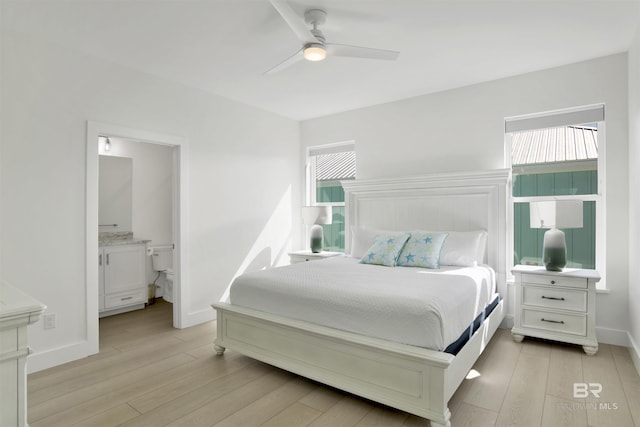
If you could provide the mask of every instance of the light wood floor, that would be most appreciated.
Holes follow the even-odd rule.
[[[100,353],[94,356],[29,375],[28,379],[29,419],[31,427],[78,426],[287,426],[429,426],[428,421],[342,392],[253,360],[228,350],[223,357],[216,357],[212,345],[215,334],[215,322],[180,330],[171,328],[171,305],[161,301],[146,309],[102,319],[100,323]],[[601,345],[597,356],[587,357],[580,348],[525,339],[524,343],[514,343],[508,330],[499,330],[473,369],[480,375],[464,381],[450,403],[453,426],[640,426],[640,381],[626,348]],[[575,382],[603,384],[600,398],[572,399]]]

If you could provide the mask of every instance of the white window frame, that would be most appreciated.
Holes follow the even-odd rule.
[[[597,163],[598,190],[597,194],[544,196],[514,197],[510,187],[508,204],[509,210],[507,232],[509,244],[507,250],[510,269],[514,266],[514,207],[515,203],[550,200],[571,200],[594,201],[596,206],[596,243],[595,269],[599,272],[601,279],[596,286],[598,292],[609,292],[606,280],[606,174],[605,166],[606,150],[606,124],[604,115],[605,107],[604,103],[581,107],[505,118],[505,149],[504,162],[506,168],[513,169],[511,154],[512,150],[512,133],[529,129],[539,129],[548,127],[565,126],[588,123],[597,123],[598,153]],[[509,274],[510,280],[514,278]]]
[[[350,151],[355,151],[355,141],[345,141],[341,142],[309,147],[307,149],[305,171],[305,186],[306,190],[305,199],[306,204],[310,206],[320,205],[341,206],[345,206],[344,202],[329,203],[325,202],[317,202],[316,197],[316,182],[315,178],[316,174],[316,156],[320,155]]]
[[[355,141],[347,141],[307,147],[306,153],[305,172],[305,204],[308,206],[337,206],[344,207],[346,202],[317,202],[316,197],[316,156],[326,154],[336,153],[350,151],[355,151]],[[309,231],[307,227],[305,230],[305,241],[309,240]]]

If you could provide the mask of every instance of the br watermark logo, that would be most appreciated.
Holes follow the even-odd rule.
[[[587,398],[591,394],[596,398],[600,398],[600,394],[603,388],[600,383],[573,383],[573,398]]]
[[[568,403],[562,402],[564,403],[558,403],[558,409],[567,410],[618,410],[618,403],[606,402],[574,402]],[[573,399],[582,399],[590,397],[600,399],[603,391],[603,387],[601,383],[573,383]]]

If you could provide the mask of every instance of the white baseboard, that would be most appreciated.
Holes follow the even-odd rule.
[[[187,314],[186,318],[184,318],[182,324],[182,328],[186,328],[192,326],[211,321],[216,319],[216,314],[215,310],[210,308],[192,312]]]
[[[27,368],[28,373],[33,373],[79,359],[86,357],[92,354],[88,341],[83,341],[57,348],[31,354],[28,357]],[[609,328],[597,327],[596,329],[598,341],[602,343],[610,344],[628,347],[632,360],[640,376],[640,347],[632,338],[628,332]],[[183,326],[189,327],[217,319],[215,310],[205,309],[198,311],[189,313]],[[506,315],[500,327],[510,329],[513,325],[514,321],[513,316]]]
[[[500,326],[500,328],[506,329],[510,329],[513,328],[515,319],[513,315],[506,314]]]
[[[94,354],[88,341],[82,341],[55,348],[33,353],[28,356],[27,365],[27,372],[32,373],[36,372],[93,355]],[[183,325],[184,328],[215,320],[215,311],[210,308],[188,314]]]
[[[27,372],[32,373],[36,372],[66,363],[86,357],[93,354],[90,350],[90,346],[88,341],[83,341],[61,347],[33,353],[28,356],[27,363]]]
[[[629,351],[631,358],[638,373],[639,376],[640,374],[640,346],[635,342],[631,336],[631,334],[628,334],[629,344]]]
[[[630,337],[628,332],[626,331],[601,327],[596,327],[596,333],[598,342],[608,344],[629,347],[631,343],[629,339]]]
[[[596,327],[597,341],[601,343],[628,347],[633,350],[632,341],[628,332],[626,331],[601,327]],[[506,314],[500,326],[501,328],[510,329],[514,326],[514,316]],[[636,354],[640,354],[636,345],[635,350]]]

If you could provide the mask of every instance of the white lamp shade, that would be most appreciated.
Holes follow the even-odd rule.
[[[304,223],[309,225],[318,224],[332,224],[332,206],[305,206],[302,211],[302,215]]]
[[[578,200],[558,200],[552,201],[530,202],[530,228],[583,228],[583,208],[582,201]]]

